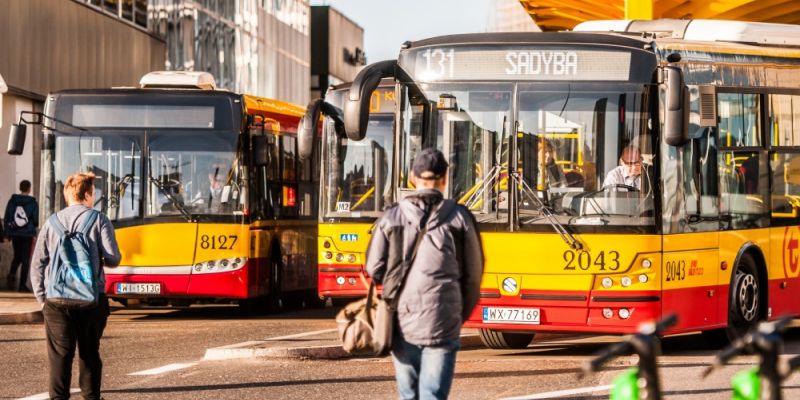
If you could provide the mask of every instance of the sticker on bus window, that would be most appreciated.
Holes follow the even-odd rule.
[[[350,202],[337,202],[337,211],[340,212],[349,212],[350,210]]]

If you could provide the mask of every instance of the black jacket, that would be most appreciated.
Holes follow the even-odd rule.
[[[39,217],[38,212],[38,203],[34,197],[26,195],[14,194],[9,200],[7,204],[3,220],[3,227],[5,236],[12,237],[16,236],[21,237],[35,237],[37,233],[38,221]],[[17,207],[21,207],[22,212],[18,212]]]

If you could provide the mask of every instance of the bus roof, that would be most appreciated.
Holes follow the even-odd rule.
[[[303,115],[305,110],[302,106],[291,103],[278,100],[254,96],[248,95],[241,95],[244,99],[245,107],[248,113],[259,112],[265,112],[282,114],[301,118]]]
[[[557,32],[503,32],[499,33],[482,33],[460,34],[441,36],[405,43],[404,50],[419,47],[443,45],[471,45],[494,44],[531,44],[535,43],[556,44],[603,44],[634,48],[640,50],[644,49],[647,44],[652,42],[653,38],[646,38],[638,35],[611,33]]]

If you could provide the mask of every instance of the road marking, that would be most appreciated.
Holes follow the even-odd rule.
[[[275,337],[265,339],[265,341],[277,341],[289,339],[299,338],[301,337],[312,336],[320,334],[335,332],[339,329],[328,329],[316,331],[302,333],[291,335]]]
[[[191,367],[197,364],[197,361],[192,363],[179,363],[171,364],[156,368],[141,371],[128,374],[128,375],[133,376],[155,375],[187,368]]]
[[[18,399],[19,400],[46,400],[50,398],[48,392],[44,392],[44,393],[37,394],[22,398]],[[71,394],[77,393],[81,393],[81,389],[79,388],[73,388],[69,390]]]
[[[612,388],[612,385],[601,385],[603,386],[588,387],[571,389],[549,392],[516,397],[512,397],[501,399],[502,400],[527,400],[546,399],[582,394],[592,393],[598,391],[606,391]]]

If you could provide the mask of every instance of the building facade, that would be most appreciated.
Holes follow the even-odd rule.
[[[151,0],[148,18],[151,31],[166,40],[168,57],[164,69],[210,72],[215,78],[218,88],[302,104],[309,100],[310,53],[309,34],[309,6],[306,0]]]
[[[155,69],[163,69],[166,48],[163,40],[150,33],[143,13],[147,8],[147,0],[111,1],[85,0],[1,0],[0,5],[0,77],[0,90],[7,88],[0,102],[0,141],[5,149],[8,138],[10,125],[17,122],[21,111],[42,111],[47,93],[72,88],[96,88],[137,85],[141,76]],[[23,156],[9,156],[4,150],[0,155],[0,210],[2,212],[11,194],[17,191],[18,182],[24,179],[32,181],[35,196],[39,190],[39,168],[40,130],[34,125],[29,127]],[[10,259],[7,254],[1,254],[0,273],[5,271]],[[5,244],[0,252],[8,252]]]
[[[487,31],[492,32],[537,32],[541,30],[530,16],[522,3],[518,0],[491,0],[488,16]]]
[[[366,55],[364,51],[364,29],[335,9],[329,6],[313,6],[311,10],[311,99],[318,98],[323,95],[328,86],[352,81],[358,72],[366,63]]]

